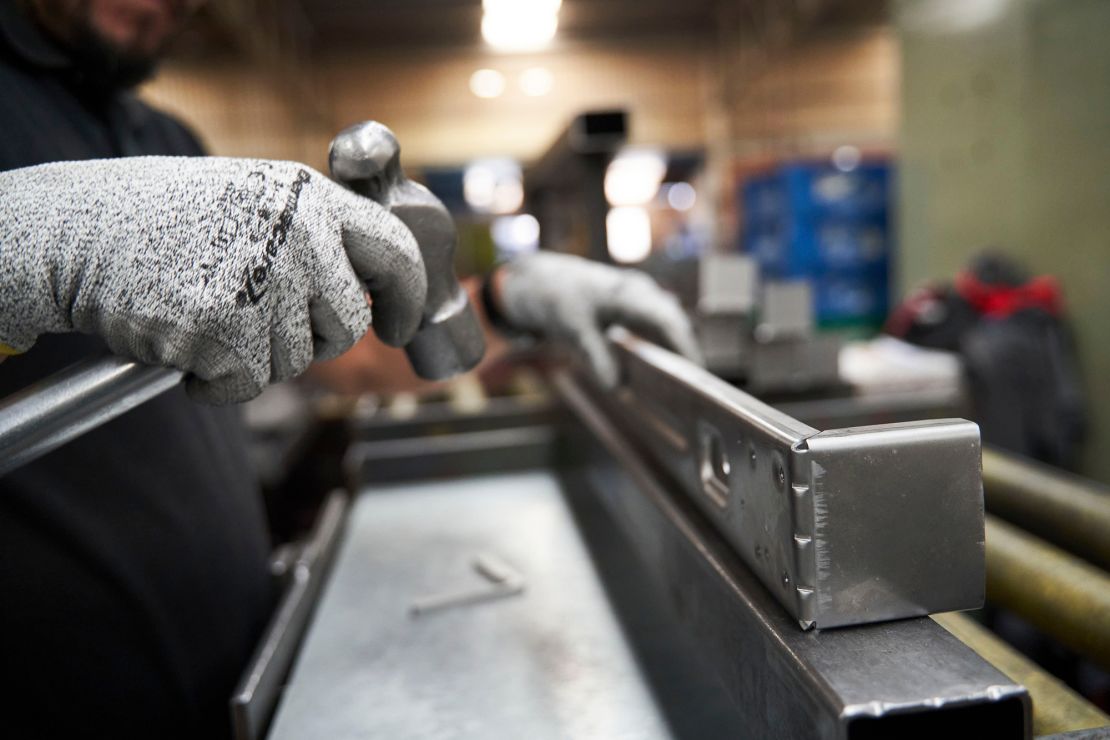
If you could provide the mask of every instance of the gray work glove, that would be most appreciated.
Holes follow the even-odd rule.
[[[201,400],[222,404],[255,397],[266,384],[301,374],[313,359],[334,358],[365,334],[372,320],[365,293],[373,298],[373,325],[379,337],[391,345],[404,345],[419,326],[428,285],[421,255],[411,232],[380,206],[339,186],[317,172],[296,163],[238,159],[149,157],[49,164],[0,174],[0,341],[9,353],[26,351],[41,333],[78,331],[101,336],[114,353],[150,364],[171,366],[187,372],[187,391]]]
[[[500,284],[500,306],[506,320],[515,328],[539,334],[544,337],[568,341],[582,352],[598,379],[608,388],[618,383],[618,367],[603,334],[608,325],[619,324],[657,341],[699,363],[701,356],[689,319],[674,295],[665,291],[648,275],[638,270],[617,268],[570,255],[547,252],[539,252],[515,259],[504,266]]]

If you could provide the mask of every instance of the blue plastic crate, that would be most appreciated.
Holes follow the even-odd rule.
[[[763,275],[777,278],[796,276],[803,276],[807,274],[803,266],[798,261],[792,250],[792,244],[784,227],[780,223],[769,222],[759,225],[749,225],[743,232],[741,250],[750,255],[755,261]]]
[[[753,226],[766,225],[780,220],[788,216],[788,200],[786,194],[785,182],[778,171],[751,178],[741,184],[740,202],[745,223]]]
[[[884,266],[888,261],[890,253],[890,234],[886,215],[866,219],[830,218],[795,221],[790,232],[791,250],[807,273],[816,275],[837,272],[864,270]]]
[[[781,166],[779,171],[785,193],[786,205],[791,217],[874,217],[886,213],[890,197],[891,167],[884,163],[863,164],[848,172],[843,172],[827,163],[794,163]]]
[[[742,250],[753,257],[765,275],[773,277],[805,277],[840,272],[851,272],[883,267],[888,263],[891,250],[888,224],[885,216],[871,219],[824,219],[750,225],[745,229],[742,239]]]
[[[882,322],[889,310],[889,279],[885,270],[873,270],[852,274],[825,275],[813,278],[815,312],[818,323],[824,325],[840,325]]]
[[[773,173],[748,180],[741,187],[744,226],[740,247],[754,258],[765,277],[776,279],[806,279],[813,285],[816,319],[823,326],[872,325],[882,321],[889,309],[889,267],[893,253],[888,212],[891,167],[884,163],[866,163],[846,173],[824,162],[798,162],[781,165]]]

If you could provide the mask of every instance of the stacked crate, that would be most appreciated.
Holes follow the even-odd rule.
[[[743,214],[742,249],[756,260],[765,280],[806,280],[812,283],[817,323],[823,327],[872,327],[881,324],[888,310],[889,276],[892,250],[888,203],[890,198],[891,168],[886,162],[865,162],[846,173],[827,163],[794,162],[783,164],[768,173],[746,180],[741,187],[741,205]]]

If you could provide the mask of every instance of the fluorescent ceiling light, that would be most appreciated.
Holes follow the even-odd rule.
[[[667,188],[666,197],[668,205],[674,210],[683,212],[691,210],[696,203],[696,192],[692,185],[686,182],[677,182],[672,184]]]
[[[487,159],[473,162],[464,172],[464,198],[470,207],[480,213],[506,214],[519,210],[523,203],[522,171],[519,165],[511,159]]]
[[[503,216],[494,219],[491,226],[491,234],[500,256],[508,256],[535,251],[539,248],[540,226],[536,218],[530,214],[521,214],[514,216]]]
[[[666,171],[666,159],[662,152],[654,150],[625,150],[610,163],[605,174],[604,188],[607,199],[612,206],[634,206],[648,204],[657,194]]]
[[[498,97],[504,92],[506,85],[504,74],[492,69],[479,69],[471,75],[469,83],[471,93],[480,98],[489,99]]]
[[[850,172],[857,168],[861,162],[862,156],[860,151],[857,147],[849,145],[843,145],[835,149],[831,157],[832,162],[837,169],[842,172]]]
[[[492,47],[507,51],[518,51],[533,50],[544,47],[554,38],[558,25],[558,12],[562,0],[483,0],[482,36]]]
[[[522,51],[542,48],[550,42],[556,34],[558,21],[556,15],[532,15],[524,13],[516,13],[508,15],[488,14],[483,17],[482,26],[483,38],[492,46],[498,49],[509,51]]]
[[[553,89],[554,83],[554,78],[551,72],[545,67],[532,67],[521,73],[519,80],[520,87],[523,93],[530,97],[539,97],[548,94]]]
[[[641,262],[651,254],[652,240],[650,216],[644,207],[620,207],[611,209],[606,218],[607,241],[609,254],[615,262],[624,264]]]
[[[512,14],[523,9],[533,13],[545,14],[556,14],[562,6],[562,0],[483,0],[483,11],[487,14]]]

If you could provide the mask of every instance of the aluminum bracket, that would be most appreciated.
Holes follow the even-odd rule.
[[[636,439],[696,503],[745,562],[802,627],[830,628],[975,608],[983,604],[985,576],[983,500],[978,426],[965,420],[947,419],[819,431],[783,414],[680,357],[616,328],[609,334],[622,368],[621,388],[606,401]]]

